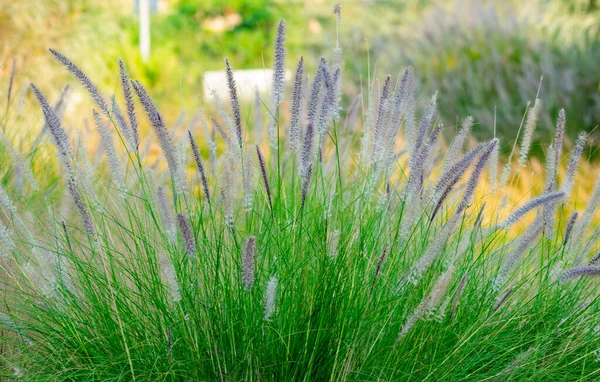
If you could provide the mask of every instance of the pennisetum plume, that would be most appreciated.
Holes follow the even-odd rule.
[[[455,165],[458,157],[471,131],[473,124],[474,120],[471,115],[464,120],[460,129],[458,133],[449,146],[447,152],[442,168],[442,173],[447,173],[449,169]]]
[[[420,319],[426,314],[437,307],[447,290],[453,275],[455,268],[451,265],[439,278],[433,287],[430,293],[419,305],[415,310],[407,319],[400,331],[396,340],[395,347],[401,339],[405,337],[417,322]]]
[[[234,209],[235,187],[236,162],[234,154],[230,151],[227,151],[224,156],[224,160],[222,173],[221,192],[223,207],[224,218],[226,226],[233,230],[234,222]]]
[[[589,266],[596,265],[600,260],[600,252],[599,252],[591,258],[588,264]]]
[[[187,256],[191,258],[196,258],[196,250],[194,238],[192,229],[187,220],[182,214],[178,214],[177,217],[178,226],[184,241],[185,251]]]
[[[541,108],[541,101],[538,99],[536,99],[533,107],[528,110],[527,118],[523,138],[521,144],[518,162],[519,167],[523,168],[527,160],[530,149],[535,128],[536,128],[537,120],[540,108]]]
[[[254,270],[255,257],[256,249],[256,236],[249,236],[244,247],[243,253],[242,264],[242,279],[244,286],[245,291],[250,291],[254,284],[255,279]]]
[[[587,266],[580,266],[572,268],[563,273],[560,278],[561,283],[571,279],[578,278],[585,276],[593,276],[595,277],[600,276],[600,266],[594,265]]]
[[[131,90],[128,74],[125,67],[123,62],[120,58],[119,61],[120,77],[123,94],[126,104],[127,114],[129,119],[129,123],[131,134],[131,138],[133,146],[134,151],[138,152],[139,144],[139,140],[138,125],[137,116],[135,110],[135,105]]]
[[[252,149],[248,149],[246,152],[244,161],[243,166],[244,176],[243,174],[244,190],[244,197],[245,207],[247,211],[251,211],[253,206],[254,196],[255,174],[255,163],[254,154]]]
[[[273,107],[271,112],[275,118],[270,119],[269,128],[269,139],[272,148],[277,148],[278,133],[277,131],[279,122],[277,119],[279,118],[278,114],[279,107],[283,99],[283,83],[285,72],[285,24],[283,20],[280,20],[277,27],[274,51],[273,80]]]
[[[46,99],[36,86],[31,82],[31,87],[42,108],[46,124],[51,134],[52,139],[57,149],[59,158],[69,175],[73,175],[73,168],[71,162],[72,149],[67,135],[61,124],[60,120],[55,113],[54,109],[50,107]]]
[[[141,83],[137,81],[132,81],[132,85],[134,90],[137,94],[140,101],[146,112],[152,127],[158,139],[160,145],[165,156],[174,182],[178,191],[182,191],[186,188],[185,183],[185,179],[179,165],[174,144],[172,140],[172,137],[165,124],[162,116],[151,98]]]
[[[265,291],[265,300],[264,317],[265,321],[270,321],[275,311],[276,307],[276,303],[278,283],[279,282],[278,277],[275,275],[269,279]]]
[[[48,49],[54,57],[65,66],[65,67],[84,87],[87,90],[91,97],[98,106],[103,113],[108,117],[110,116],[109,109],[107,104],[104,98],[96,86],[82,70],[64,55],[53,49]]]
[[[571,156],[567,169],[566,176],[563,186],[563,191],[565,194],[565,201],[569,198],[570,193],[574,184],[574,179],[576,174],[579,161],[585,147],[587,136],[585,132],[579,134],[577,141],[573,150]]]
[[[564,192],[551,192],[533,199],[523,205],[516,210],[503,222],[500,225],[502,228],[507,229],[518,221],[526,214],[530,211],[536,208],[543,206],[547,204],[561,199],[565,196]]]
[[[236,82],[234,76],[229,60],[226,57],[225,61],[226,67],[226,75],[227,83],[229,91],[231,106],[234,118],[234,123],[235,133],[239,147],[240,153],[243,145],[242,124],[241,114],[241,110],[238,97],[237,90]]]
[[[207,202],[210,203],[210,193],[204,164],[197,145],[192,133],[188,129],[188,136],[194,160],[201,182],[203,191]]]
[[[290,133],[290,149],[294,152],[298,149],[298,145],[300,140],[300,113],[302,89],[302,80],[304,68],[304,60],[302,56],[298,63],[295,75],[291,110]]]
[[[160,270],[167,284],[169,290],[169,294],[172,302],[176,303],[181,301],[181,294],[174,267],[172,263],[169,258],[165,255],[159,255],[159,264]]]
[[[390,90],[391,76],[387,75],[382,91],[380,98],[374,127],[372,140],[371,159],[372,164],[375,164],[376,160],[376,157],[380,155],[382,150],[381,146],[383,138],[384,130],[383,132],[384,124],[384,115],[386,110],[388,106],[388,101]]]
[[[116,120],[116,124],[121,132],[121,134],[125,142],[130,149],[130,150],[135,151],[136,149],[136,145],[133,139],[133,134],[122,113],[117,103],[115,95],[110,97],[111,105],[111,116]]]
[[[114,145],[113,137],[107,126],[103,122],[99,113],[94,110],[93,112],[93,116],[100,138],[101,144],[106,154],[113,179],[120,189],[122,197],[126,191],[125,186],[125,176],[123,172],[117,151]]]
[[[167,236],[170,242],[173,243],[175,242],[175,232],[174,219],[172,215],[166,195],[163,187],[158,187],[156,195],[160,213]]]
[[[567,245],[570,239],[572,231],[579,214],[578,211],[574,211],[570,217],[566,227],[565,230],[564,238],[563,242],[563,246]]]
[[[272,199],[271,194],[271,190],[268,178],[266,163],[258,145],[256,145],[256,152],[259,164],[261,176],[265,189],[269,205],[271,211],[273,211]]]

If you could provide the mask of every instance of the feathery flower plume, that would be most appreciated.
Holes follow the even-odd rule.
[[[93,202],[95,208],[98,212],[102,212],[104,208],[98,196],[94,187],[94,170],[91,165],[84,144],[83,136],[81,130],[77,130],[76,134],[77,156],[79,161],[74,161],[75,169],[78,175],[78,180],[80,180],[86,197]]]
[[[460,219],[460,214],[454,214],[442,229],[428,246],[424,252],[424,254],[415,265],[410,275],[409,281],[415,285],[419,282],[422,276],[442,253],[454,230]]]
[[[546,205],[548,203],[562,199],[565,195],[564,192],[551,192],[533,199],[523,205],[516,210],[502,223],[500,225],[502,228],[507,229],[522,218],[526,214],[530,211],[538,207]]]
[[[204,164],[197,145],[192,133],[188,129],[188,134],[189,140],[193,155],[197,170],[199,174],[204,194],[206,199],[209,204],[210,202],[210,193],[207,180]]]
[[[269,280],[266,287],[265,294],[265,302],[264,317],[265,321],[271,321],[271,319],[276,307],[276,302],[278,282],[278,277],[274,275]]]
[[[383,143],[383,152],[381,154],[386,165],[393,159],[393,153],[398,132],[400,128],[401,118],[406,111],[407,96],[412,92],[413,82],[413,72],[412,67],[409,66],[404,72],[398,89],[394,94],[394,104],[391,111],[391,123]]]
[[[587,134],[583,132],[579,134],[579,135],[571,156],[571,158],[567,168],[566,178],[563,185],[563,190],[565,194],[564,198],[567,200],[568,199],[573,186],[579,160],[583,152],[586,142],[587,138]]]
[[[555,162],[554,167],[555,170],[553,175],[555,180],[560,168],[560,164],[562,155],[563,144],[565,132],[566,118],[565,110],[561,109],[559,112],[555,131],[555,135],[553,140],[554,154],[554,158]]]
[[[57,149],[59,158],[70,176],[73,174],[73,169],[70,158],[72,151],[70,143],[67,135],[61,124],[59,119],[54,110],[51,108],[46,99],[36,86],[32,82],[30,85],[42,108],[46,123],[51,134],[53,142]]]
[[[185,180],[179,166],[179,161],[177,160],[175,147],[171,135],[168,130],[161,115],[154,102],[140,82],[136,81],[132,81],[132,85],[134,90],[137,94],[140,101],[145,110],[165,156],[174,182],[179,190],[185,189]]]
[[[262,177],[269,204],[271,211],[273,211],[273,208],[271,195],[271,191],[269,183],[266,165],[264,158],[262,154],[258,145],[256,145],[256,152],[259,163],[261,176]]]
[[[113,179],[118,185],[123,195],[125,191],[125,177],[119,160],[119,156],[115,147],[112,134],[102,120],[100,114],[93,109],[93,117],[100,137],[101,143],[108,159],[109,165]]]
[[[500,144],[498,143],[494,148],[492,151],[490,159],[490,181],[492,190],[495,190],[497,188],[498,180],[499,152],[499,148]]]
[[[12,92],[14,82],[16,65],[16,57],[14,57],[12,61],[12,65],[10,75],[8,88],[7,95],[7,110],[10,103]]]
[[[245,207],[247,211],[251,211],[253,205],[254,197],[255,173],[255,162],[254,157],[253,150],[250,149],[246,151],[245,158],[243,165],[244,174],[243,178],[244,186],[244,197]]]
[[[541,100],[536,99],[533,107],[528,111],[523,138],[521,142],[520,153],[518,161],[519,167],[524,167],[528,157],[529,152],[532,142],[534,131],[536,127],[539,111],[541,107]]]
[[[458,214],[465,210],[470,203],[476,187],[478,184],[482,173],[485,166],[489,160],[492,151],[494,150],[498,143],[498,139],[496,138],[489,143],[487,147],[483,152],[472,173],[467,183],[467,187],[460,203],[456,210],[456,214]]]
[[[419,305],[415,310],[407,319],[398,335],[395,345],[396,346],[402,338],[404,338],[416,323],[420,319],[427,313],[432,311],[438,306],[448,287],[452,278],[455,268],[451,265],[439,278],[432,289],[430,293]]]
[[[201,114],[200,119],[204,136],[208,146],[210,154],[211,171],[214,167],[214,163],[216,160],[216,151],[217,147],[212,133],[209,128],[204,114],[202,110],[198,111]]]
[[[84,228],[88,236],[93,237],[95,236],[95,227],[91,217],[76,186],[75,182],[73,178],[67,175],[67,184],[69,192],[76,206],[78,213],[79,214],[84,226]]]
[[[564,239],[563,242],[563,246],[567,245],[570,239],[573,228],[578,217],[578,211],[574,211],[569,219],[569,220],[565,229]]]
[[[259,92],[257,87],[255,87],[253,100],[254,102],[253,106],[254,120],[254,125],[255,139],[257,144],[263,141],[263,124],[262,105]]]
[[[323,98],[321,103],[321,107],[318,120],[319,132],[319,143],[322,144],[322,137],[327,133],[329,119],[332,117],[332,112],[335,107],[335,98],[333,81],[334,81],[327,65],[323,66],[323,77],[324,93]]]
[[[234,150],[233,145],[227,133],[223,128],[219,122],[213,117],[211,116],[210,118],[215,130],[220,134],[222,138],[226,143],[229,149]]]
[[[324,58],[321,58],[314,78],[313,79],[307,115],[308,120],[308,124],[314,125],[317,112],[317,108],[319,99],[319,95],[321,84],[323,80],[325,68],[326,68],[326,62]]]
[[[301,200],[301,206],[303,207],[305,203],[308,194],[310,183],[312,179],[313,167],[312,163],[310,163],[306,169],[305,174],[302,180],[302,184],[301,193],[302,193]]]
[[[159,264],[160,270],[164,277],[166,281],[169,291],[170,297],[172,302],[176,303],[181,301],[181,294],[178,282],[177,281],[176,272],[172,263],[169,258],[165,255],[161,255],[159,258]]]
[[[600,204],[600,177],[598,177],[595,184],[588,201],[585,209],[580,219],[576,223],[573,229],[573,233],[572,235],[576,240],[580,240],[585,234],[588,229],[591,222],[597,209]]]
[[[130,128],[126,121],[124,116],[121,111],[117,103],[115,95],[110,97],[111,105],[111,114],[114,118],[119,129],[126,143],[130,149],[135,151],[135,144],[132,137],[132,133]]]
[[[452,141],[447,151],[447,152],[442,169],[442,173],[446,173],[450,168],[456,164],[456,161],[471,131],[473,124],[474,120],[472,116],[468,116],[470,117],[465,118],[459,131],[456,136]]]
[[[411,71],[409,92],[408,90],[407,94],[406,103],[404,114],[404,122],[407,145],[411,152],[414,148],[416,143],[415,110],[414,80],[414,77]]]
[[[336,16],[336,45],[333,51],[333,65],[334,69],[340,69],[341,71],[342,65],[342,49],[339,43],[339,29],[341,18],[341,7],[338,0],[333,8],[333,12]],[[337,93],[336,97],[339,96],[340,87],[341,83],[341,80],[338,76],[338,81],[335,83],[336,87],[336,93]]]
[[[104,98],[96,86],[82,70],[64,55],[53,49],[49,49],[50,53],[70,72],[84,87],[88,92],[94,101],[98,106],[103,113],[108,117],[110,116],[109,109]]]
[[[185,250],[188,257],[192,258],[196,258],[196,250],[194,238],[191,228],[186,218],[180,213],[176,215],[177,217],[178,226],[184,240]]]
[[[413,152],[417,151],[423,145],[426,134],[432,123],[436,111],[437,99],[437,91],[431,98],[429,105],[424,114],[415,140],[415,144],[413,148]]]
[[[371,289],[372,291],[383,266],[387,259],[390,251],[390,245],[387,245],[382,252],[382,253],[379,258],[376,268],[372,284]]]
[[[328,128],[328,121],[332,118],[337,118],[338,112],[335,102],[335,82],[337,81],[336,77],[339,76],[339,69],[336,69],[332,76],[326,64],[324,67],[324,81],[323,81],[325,93],[321,105],[321,110],[319,115],[320,137],[322,138],[325,134]]]
[[[304,140],[300,164],[300,177],[304,180],[306,177],[306,172],[308,168],[312,163],[313,151],[314,129],[312,123],[309,123],[306,128],[304,135]]]
[[[384,119],[385,110],[387,109],[389,95],[389,91],[391,80],[391,76],[387,75],[382,91],[377,112],[375,125],[374,125],[372,141],[371,158],[371,162],[375,164],[376,155],[380,155],[382,149],[380,148],[382,139]]]
[[[511,287],[499,298],[493,308],[493,312],[495,312],[506,302],[508,298],[512,293],[514,289],[514,287]]]
[[[454,315],[456,311],[460,298],[461,297],[463,292],[466,285],[467,278],[467,274],[465,274],[460,280],[453,298],[450,312],[448,316],[450,320]]]
[[[477,156],[489,143],[485,142],[479,144],[456,163],[451,166],[441,175],[435,188],[435,194],[441,195],[448,187],[452,187],[457,183],[467,170],[470,165]]]
[[[274,51],[273,83],[273,96],[274,108],[272,112],[275,114],[283,98],[283,83],[285,72],[285,22],[280,19],[277,28]]]
[[[584,276],[600,276],[600,266],[592,265],[587,266],[580,266],[572,268],[567,271],[560,276],[560,282],[564,282],[571,279],[578,278]]]
[[[591,265],[596,265],[600,260],[600,252],[599,252],[591,258],[588,264],[588,265],[593,266]]]
[[[256,247],[256,236],[249,236],[244,247],[242,262],[242,279],[244,286],[245,291],[250,291],[254,284],[255,279],[254,270],[254,266]]]
[[[120,79],[124,97],[125,98],[127,113],[129,120],[132,144],[133,144],[133,150],[137,152],[139,147],[139,142],[138,125],[137,116],[135,110],[135,105],[131,90],[128,74],[125,67],[123,61],[119,58]]]
[[[164,189],[161,187],[157,187],[157,198],[159,209],[161,216],[165,229],[168,238],[171,243],[175,243],[175,232],[174,221]]]
[[[516,242],[514,250],[503,263],[494,282],[494,287],[497,291],[501,288],[510,271],[514,268],[524,255],[532,246],[535,240],[544,228],[544,225],[534,222],[519,238]]]
[[[225,224],[231,229],[233,229],[234,223],[234,215],[233,217],[235,190],[235,159],[234,155],[231,151],[227,151],[225,155],[223,166],[222,177],[221,192]]]
[[[235,124],[230,114],[226,111],[224,106],[219,95],[215,89],[209,88],[214,103],[218,113],[222,120],[224,121],[227,128],[231,135],[236,136],[236,129]]]
[[[242,126],[241,111],[238,97],[237,93],[237,89],[233,71],[230,64],[228,59],[226,57],[225,61],[226,67],[226,77],[229,90],[231,106],[234,117],[235,129],[235,133],[240,150],[242,149],[243,143]]]
[[[298,63],[295,75],[291,111],[290,134],[290,149],[294,152],[297,150],[300,138],[300,110],[301,104],[302,82],[304,67],[304,60],[302,56]]]

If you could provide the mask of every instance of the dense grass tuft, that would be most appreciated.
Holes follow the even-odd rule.
[[[440,138],[443,125],[437,122],[437,94],[432,96],[417,121],[412,67],[406,70],[397,83],[387,75],[380,90],[370,82],[363,123],[340,119],[339,91],[340,59],[320,61],[309,88],[303,88],[303,60],[299,62],[292,96],[290,125],[285,119],[289,106],[282,94],[285,28],[281,21],[277,34],[274,90],[264,105],[272,131],[267,141],[258,138],[239,101],[232,68],[226,63],[233,117],[219,101],[218,116],[210,116],[214,132],[200,111],[186,128],[169,129],[142,83],[129,79],[124,64],[120,63],[120,82],[126,100],[127,120],[114,101],[111,109],[90,78],[65,56],[52,52],[82,83],[105,115],[93,112],[103,149],[92,163],[107,162],[109,171],[91,166],[80,137],[75,147],[57,112],[33,84],[65,178],[47,190],[33,182],[23,183],[23,192],[35,195],[29,203],[13,203],[14,187],[0,189],[3,305],[0,315],[2,377],[32,380],[592,380],[598,378],[598,283],[594,279],[600,272],[591,248],[600,235],[592,223],[600,198],[600,184],[578,220],[568,200],[586,137],[580,138],[571,157],[565,180],[558,176],[563,163],[561,132],[554,141],[543,194],[510,207],[507,197],[523,173],[531,138],[526,131],[517,166],[507,161],[502,182],[496,179],[499,140],[494,138],[464,150],[473,121],[469,116],[448,152]],[[140,129],[130,86],[138,97],[154,133]],[[68,194],[61,204],[51,197],[53,189]],[[534,129],[538,110],[533,110],[525,131]],[[202,130],[206,144],[198,146],[195,136]],[[565,114],[561,112],[557,126],[564,128]],[[148,149],[158,140],[161,152]],[[333,8],[339,21],[341,8]],[[23,159],[18,166],[31,166]]]

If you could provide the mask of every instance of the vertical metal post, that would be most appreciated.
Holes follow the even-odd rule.
[[[140,29],[140,51],[143,62],[147,62],[149,58],[150,54],[150,0],[139,0],[139,7]]]

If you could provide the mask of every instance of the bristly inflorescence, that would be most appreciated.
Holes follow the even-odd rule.
[[[584,266],[580,266],[572,268],[563,273],[560,278],[561,282],[567,281],[571,279],[578,278],[585,276],[593,276],[595,277],[600,276],[600,266],[595,265],[595,261],[592,265]]]
[[[270,209],[273,211],[273,207],[272,200],[270,182],[269,184],[267,169],[265,161],[261,151],[258,145],[255,146],[256,150],[257,157],[259,164],[260,172],[263,183],[267,197]]]
[[[256,236],[249,236],[244,247],[243,253],[242,264],[242,279],[245,291],[250,291],[254,285],[255,279],[254,269],[256,248]]]
[[[179,163],[174,143],[161,114],[158,110],[154,102],[147,92],[143,85],[137,81],[132,81],[132,85],[140,101],[146,112],[167,161],[173,179],[176,185],[178,191],[185,190],[186,186],[184,175]]]
[[[210,203],[210,192],[204,163],[201,156],[197,145],[192,133],[188,129],[188,135],[191,148],[195,164],[201,181],[203,191],[207,202]]]
[[[304,68],[304,58],[301,57],[297,65],[294,81],[292,100],[289,138],[290,144],[290,149],[294,152],[297,150],[300,139],[300,113],[302,89],[302,83]]]
[[[127,114],[129,119],[129,126],[131,130],[131,138],[134,150],[137,151],[139,147],[139,141],[138,124],[137,117],[135,109],[135,105],[131,90],[129,78],[123,61],[119,58],[120,77],[123,94],[124,98],[125,98]]]
[[[229,90],[230,99],[232,111],[234,116],[234,123],[235,133],[240,150],[242,149],[243,145],[242,120],[241,116],[241,112],[239,100],[237,92],[237,87],[232,68],[228,59],[225,59],[226,69],[226,77]]]
[[[69,59],[65,56],[59,52],[53,49],[48,49],[54,57],[65,66],[65,68],[75,76],[81,83],[88,92],[94,101],[100,109],[106,116],[110,116],[109,108],[104,98],[100,92],[97,87],[83,71]]]
[[[191,227],[188,221],[185,216],[180,213],[177,217],[178,226],[184,241],[185,251],[188,257],[193,258],[196,256],[196,249],[193,232]]]

